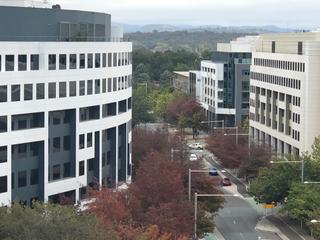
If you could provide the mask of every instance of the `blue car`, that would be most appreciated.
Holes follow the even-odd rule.
[[[214,167],[212,167],[209,171],[209,175],[212,176],[218,176],[218,170]]]

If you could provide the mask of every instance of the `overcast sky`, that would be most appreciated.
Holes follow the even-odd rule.
[[[112,21],[129,24],[156,24],[154,23],[182,25],[180,24],[201,25],[276,25],[284,27],[303,28],[315,28],[320,27],[320,0],[50,0],[54,3],[58,3],[65,9],[74,9],[89,10],[105,12],[112,14]]]

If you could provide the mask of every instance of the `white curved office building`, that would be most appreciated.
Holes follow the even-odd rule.
[[[132,44],[121,39],[117,31],[116,42],[112,42],[111,18],[109,14],[58,9],[0,6],[0,203],[6,205],[18,201],[30,204],[32,200],[59,202],[64,195],[75,202],[86,197],[86,186],[106,185],[113,186],[121,181],[130,181],[131,169],[131,148]]]

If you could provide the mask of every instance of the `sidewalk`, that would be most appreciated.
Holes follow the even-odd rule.
[[[279,215],[280,214],[273,214],[275,215],[271,215],[267,216],[267,219],[281,230],[285,235],[289,237],[290,240],[314,240],[314,238],[310,236],[307,229],[305,227],[301,228],[300,223],[287,217]],[[296,236],[298,235],[299,237]]]

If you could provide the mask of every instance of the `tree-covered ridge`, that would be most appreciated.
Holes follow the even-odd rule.
[[[216,50],[216,44],[222,42],[228,42],[238,37],[249,35],[255,35],[255,33],[248,33],[226,32],[218,32],[204,31],[192,32],[186,31],[166,32],[162,32],[154,31],[152,32],[139,32],[129,33],[125,34],[125,37],[130,39],[133,42],[134,48],[144,48],[149,49],[155,52],[163,52],[168,50],[173,51],[185,50],[200,53],[206,50],[210,50],[211,51]]]

